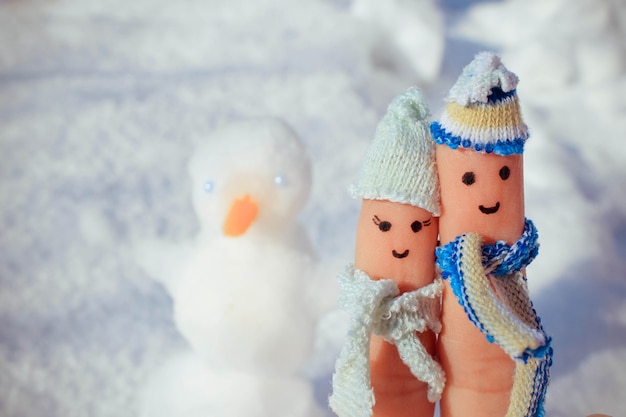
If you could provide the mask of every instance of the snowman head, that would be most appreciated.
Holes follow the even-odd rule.
[[[199,146],[189,163],[189,172],[191,177],[193,205],[203,233],[222,234],[233,237],[252,234],[279,235],[288,229],[305,203],[311,189],[311,161],[305,148],[293,130],[277,119],[262,119],[239,122],[218,130]]]

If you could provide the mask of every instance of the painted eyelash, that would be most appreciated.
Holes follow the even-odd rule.
[[[386,232],[390,230],[392,226],[390,222],[386,221],[381,221],[379,217],[376,214],[373,219],[372,219],[374,223],[382,232]]]
[[[423,226],[430,226],[431,224],[432,217],[427,220],[423,222],[422,221]]]

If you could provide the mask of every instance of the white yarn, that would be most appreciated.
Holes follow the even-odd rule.
[[[446,100],[450,102],[455,102],[462,106],[478,103],[487,103],[492,88],[497,87],[501,88],[505,93],[514,90],[517,86],[519,80],[516,74],[509,71],[501,62],[500,57],[493,52],[481,52],[475,56],[474,60],[464,68],[461,75],[450,91]]]
[[[445,384],[445,376],[442,368],[428,353],[415,333],[422,332],[428,328],[436,332],[441,331],[439,298],[443,289],[442,280],[438,278],[432,283],[417,290],[400,294],[396,283],[391,279],[373,280],[364,272],[349,264],[344,273],[338,277],[343,293],[340,300],[342,307],[350,313],[352,323],[346,342],[338,359],[333,377],[333,392],[329,400],[330,406],[339,417],[371,417],[376,394],[372,390],[370,377],[369,345],[371,333],[378,334],[397,347],[401,358],[416,378],[429,384],[428,399],[432,402],[439,400]]]
[[[424,97],[418,88],[412,87],[391,102],[385,115],[378,125],[374,139],[365,157],[358,183],[349,189],[353,197],[368,199],[385,200],[422,207],[436,216],[440,216],[439,187],[435,158],[435,146],[429,128],[429,110]]]

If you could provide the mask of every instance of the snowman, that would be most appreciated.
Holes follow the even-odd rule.
[[[311,246],[296,218],[305,203],[311,188],[311,163],[305,148],[293,131],[281,121],[264,119],[240,122],[219,130],[198,147],[189,164],[193,204],[200,226],[199,235],[180,258],[179,267],[166,269],[169,276],[161,278],[172,298],[175,324],[193,351],[174,358],[162,368],[146,391],[144,415],[165,411],[165,406],[154,407],[154,400],[173,388],[181,392],[181,398],[170,404],[171,415],[195,415],[193,410],[214,416],[287,414],[294,416],[313,416],[319,413],[312,396],[312,387],[301,372],[314,347],[316,322],[321,312],[318,275]],[[184,389],[181,380],[186,380],[192,385]],[[174,252],[161,249],[163,257]]]

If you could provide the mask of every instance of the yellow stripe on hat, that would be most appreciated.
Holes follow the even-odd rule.
[[[447,105],[446,112],[449,119],[457,125],[461,125],[468,129],[479,129],[515,127],[523,125],[520,107],[517,96],[512,96],[495,103],[480,104],[469,106],[463,106],[459,105],[455,102],[451,102]]]

